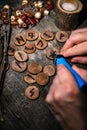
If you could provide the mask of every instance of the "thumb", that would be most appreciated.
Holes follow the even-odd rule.
[[[62,64],[60,65],[58,65],[57,69],[57,73],[59,81],[62,82],[68,83],[72,81],[76,82],[75,81],[75,80],[71,72]]]

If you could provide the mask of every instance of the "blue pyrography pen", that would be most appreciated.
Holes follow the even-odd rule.
[[[80,75],[74,70],[70,64],[66,59],[67,58],[65,58],[61,55],[59,55],[53,54],[54,61],[56,66],[60,65],[61,64],[65,65],[67,68],[73,75],[77,82],[79,88],[81,89],[85,86],[87,86],[87,82],[85,80],[84,82],[84,78],[83,80]]]

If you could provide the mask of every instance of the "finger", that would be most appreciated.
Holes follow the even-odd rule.
[[[73,46],[73,47],[66,50],[61,53],[63,56],[67,57],[71,56],[82,55],[87,54],[87,42],[83,42],[82,44],[77,44],[79,45]]]
[[[87,40],[87,33],[83,32],[84,33],[71,33],[70,37],[69,38],[66,42],[62,49],[60,50],[62,51],[72,47],[73,46],[77,44]]]
[[[84,79],[87,83],[87,70],[86,69],[78,68],[77,66],[73,65],[72,68]]]
[[[77,63],[86,64],[87,64],[87,56],[77,56],[73,58],[72,57],[71,62]]]
[[[83,28],[77,29],[73,31],[71,32],[73,33],[78,33],[87,31],[87,27]]]
[[[51,86],[48,93],[46,97],[46,101],[48,104],[48,105],[53,102],[54,99],[53,98],[54,93],[55,89],[54,91],[55,88],[52,84]]]

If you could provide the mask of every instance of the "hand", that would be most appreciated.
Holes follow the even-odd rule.
[[[65,56],[66,57],[73,56],[73,59],[72,57],[71,62],[74,62],[86,64],[87,62],[87,28],[81,28],[83,29],[79,29],[74,31],[73,30],[69,38],[61,50],[61,54]]]
[[[76,82],[74,78],[68,69],[63,65],[59,65],[57,69],[57,73],[50,88],[49,92],[46,98],[46,102],[48,103],[49,108],[54,115],[55,117],[60,123],[64,130],[86,130],[87,128],[86,121],[87,123],[87,112],[86,103],[84,95],[81,93]],[[85,71],[83,72],[84,78],[87,82],[87,71]],[[80,69],[78,70],[78,68],[74,66],[75,69],[77,69],[80,75],[82,73],[82,69],[81,72],[80,74],[80,70]]]

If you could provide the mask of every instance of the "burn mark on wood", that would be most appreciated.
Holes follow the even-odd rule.
[[[20,37],[16,37],[17,42],[20,44],[21,44],[21,40],[23,42],[25,42],[24,38],[21,36]]]
[[[21,67],[19,62],[15,61],[17,62],[15,62],[17,66],[21,69],[23,68]]]
[[[28,33],[28,36],[31,38],[35,37],[34,33]]]
[[[24,75],[28,77],[29,77],[34,80],[36,79],[31,75],[29,74]]]
[[[22,60],[23,60],[23,59],[22,55],[19,51],[18,54]]]
[[[49,38],[51,38],[51,36],[45,32],[44,35],[45,36]]]
[[[37,44],[38,46],[39,44],[42,48],[43,44],[42,40],[39,40]]]
[[[35,92],[33,91],[36,89],[32,88],[29,92],[31,95],[30,94],[31,98],[33,96]]]
[[[25,46],[25,49],[28,50],[33,50],[35,48],[33,47],[29,47]]]
[[[61,40],[65,35],[62,33],[60,33],[60,35],[59,39]]]

